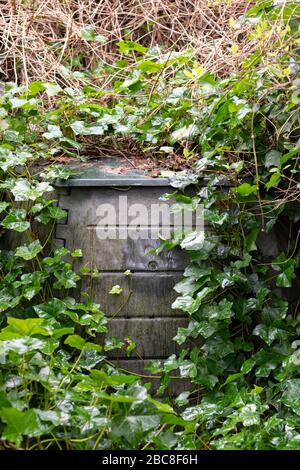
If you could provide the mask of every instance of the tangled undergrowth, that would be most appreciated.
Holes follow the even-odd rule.
[[[81,86],[83,80],[78,72],[90,71],[96,84],[101,85],[101,75],[99,71],[105,63],[110,64],[121,58],[116,44],[121,40],[137,41],[142,45],[149,48],[161,45],[167,49],[180,51],[187,48],[195,50],[198,59],[205,69],[223,74],[237,70],[242,60],[254,50],[256,44],[246,34],[252,25],[234,27],[234,21],[244,14],[251,4],[248,0],[208,0],[136,0],[132,1],[116,0],[101,0],[97,2],[86,0],[45,0],[41,3],[34,0],[0,0],[0,57],[2,72],[2,80],[14,80],[27,85],[33,80],[55,80],[65,84]]]
[[[299,30],[300,7],[297,1],[258,1],[241,22],[251,26],[251,37],[255,38],[256,49],[241,65],[241,72],[222,78],[206,70],[188,53],[158,55],[138,43],[121,41],[119,49],[140,58],[133,66],[123,61],[105,69],[110,86],[100,90],[86,74],[83,88],[69,87],[38,80],[26,85],[7,85],[1,98],[0,125],[2,142],[0,148],[2,229],[4,242],[0,253],[1,271],[0,308],[3,316],[0,337],[0,413],[3,448],[54,449],[295,449],[300,448],[299,270],[300,265],[299,244],[299,175],[300,133]],[[71,169],[62,166],[48,165],[42,174],[37,164],[56,155],[80,156],[87,151],[91,137],[101,146],[110,139],[117,148],[126,139],[137,142],[144,151],[197,159],[194,171],[170,175],[171,184],[179,190],[171,195],[179,205],[194,210],[201,204],[210,229],[203,240],[197,233],[189,233],[182,239],[164,240],[159,250],[180,246],[190,254],[191,261],[184,274],[184,279],[175,288],[179,295],[173,307],[182,309],[190,318],[189,327],[179,329],[175,339],[183,348],[181,354],[150,365],[150,374],[161,374],[160,401],[149,393],[149,384],[141,384],[138,376],[118,371],[105,358],[111,347],[131,348],[132,343],[126,345],[107,337],[99,344],[99,335],[106,336],[107,321],[102,310],[87,297],[80,304],[70,297],[80,275],[72,270],[72,260],[81,255],[80,249],[72,253],[51,246],[51,224],[65,215],[52,199],[51,181],[57,177],[68,178]],[[162,397],[172,373],[178,370],[182,378],[191,380],[191,390],[171,399]],[[184,190],[192,182],[196,189],[195,196],[188,196]],[[204,176],[207,182],[206,188],[197,184]],[[92,277],[98,273],[84,271],[84,275]]]

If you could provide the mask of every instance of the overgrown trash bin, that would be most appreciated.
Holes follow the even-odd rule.
[[[176,297],[173,287],[181,279],[186,263],[186,258],[183,252],[177,249],[156,254],[147,252],[161,245],[158,234],[167,232],[174,222],[167,212],[173,201],[158,201],[161,196],[174,191],[166,178],[153,178],[138,170],[129,170],[122,174],[118,173],[118,168],[114,160],[110,166],[106,163],[105,168],[116,169],[108,172],[104,169],[93,168],[83,171],[80,175],[63,182],[59,180],[56,185],[58,191],[59,207],[67,211],[68,217],[56,225],[56,241],[70,250],[81,249],[83,257],[76,262],[76,269],[86,272],[81,281],[81,291],[89,293],[94,301],[99,304],[109,319],[109,335],[125,342],[125,346],[108,353],[108,359],[122,368],[146,376],[150,373],[144,370],[148,362],[157,359],[162,360],[178,352],[178,347],[173,339],[177,332],[178,327],[187,327],[189,320],[183,312],[170,308]],[[175,388],[177,394],[186,385],[186,381],[179,380],[171,384],[171,388]],[[126,350],[126,340],[130,345],[131,339],[137,345],[130,356]]]

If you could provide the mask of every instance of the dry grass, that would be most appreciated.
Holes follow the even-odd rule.
[[[196,50],[200,63],[212,71],[222,74],[238,70],[242,58],[250,52],[253,46],[246,37],[245,30],[236,30],[230,27],[229,18],[238,18],[249,6],[249,0],[208,1],[204,0],[0,0],[0,49],[1,79],[5,81],[10,80],[27,83],[31,80],[56,80],[59,76],[60,65],[73,56],[83,54],[85,68],[89,69],[97,63],[103,61],[110,63],[119,57],[115,43],[127,35],[127,39],[136,40],[147,46],[159,44],[180,50],[189,46]],[[81,36],[81,30],[88,25],[94,26],[95,33],[108,37],[105,44],[83,40]],[[235,54],[231,53],[232,44],[239,44],[239,51]]]

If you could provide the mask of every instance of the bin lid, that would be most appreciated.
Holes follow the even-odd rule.
[[[68,180],[56,179],[55,186],[60,187],[71,187],[112,186],[170,186],[169,179],[165,177],[154,177],[145,170],[144,169],[134,168],[130,163],[119,158],[104,158],[101,162],[93,163],[78,163],[69,165],[70,168],[75,170],[77,173],[69,178]]]

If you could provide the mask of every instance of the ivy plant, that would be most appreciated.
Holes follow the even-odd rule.
[[[90,84],[87,76],[84,88],[64,87],[55,83],[33,82],[28,86],[6,83],[0,98],[1,277],[0,292],[1,329],[0,334],[0,416],[1,446],[5,448],[42,449],[300,449],[299,300],[299,168],[300,137],[299,96],[299,2],[258,1],[233,27],[239,29],[239,22],[248,22],[250,39],[257,42],[257,52],[245,58],[241,73],[221,78],[210,73],[195,60],[192,51],[166,52],[160,47],[147,48],[131,41],[121,41],[118,48],[124,59],[100,69],[107,77],[107,89]],[[150,364],[150,375],[162,376],[157,395],[162,395],[175,371],[191,384],[191,389],[170,400],[153,396],[150,383],[142,383],[138,375],[118,370],[106,359],[108,349],[127,347],[113,338],[98,339],[107,333],[107,320],[101,309],[86,294],[81,302],[75,300],[73,292],[80,278],[73,268],[73,259],[83,254],[53,246],[53,225],[66,214],[57,206],[52,182],[56,178],[67,178],[73,173],[69,167],[52,165],[52,161],[63,156],[82,157],[91,147],[95,148],[105,140],[117,148],[133,142],[146,155],[196,160],[194,171],[175,174],[170,179],[175,191],[170,197],[193,210],[201,203],[207,225],[204,238],[199,241],[196,232],[164,241],[158,250],[180,247],[190,255],[190,261],[179,284],[175,288],[178,295],[173,307],[182,310],[190,319],[188,327],[179,329],[174,339],[182,348],[180,355]],[[197,195],[192,196],[184,189],[193,183]],[[136,65],[129,65],[128,54],[137,56]],[[118,286],[113,286],[111,294],[120,294]],[[92,31],[84,31],[88,41]],[[130,341],[128,355],[135,345]]]

